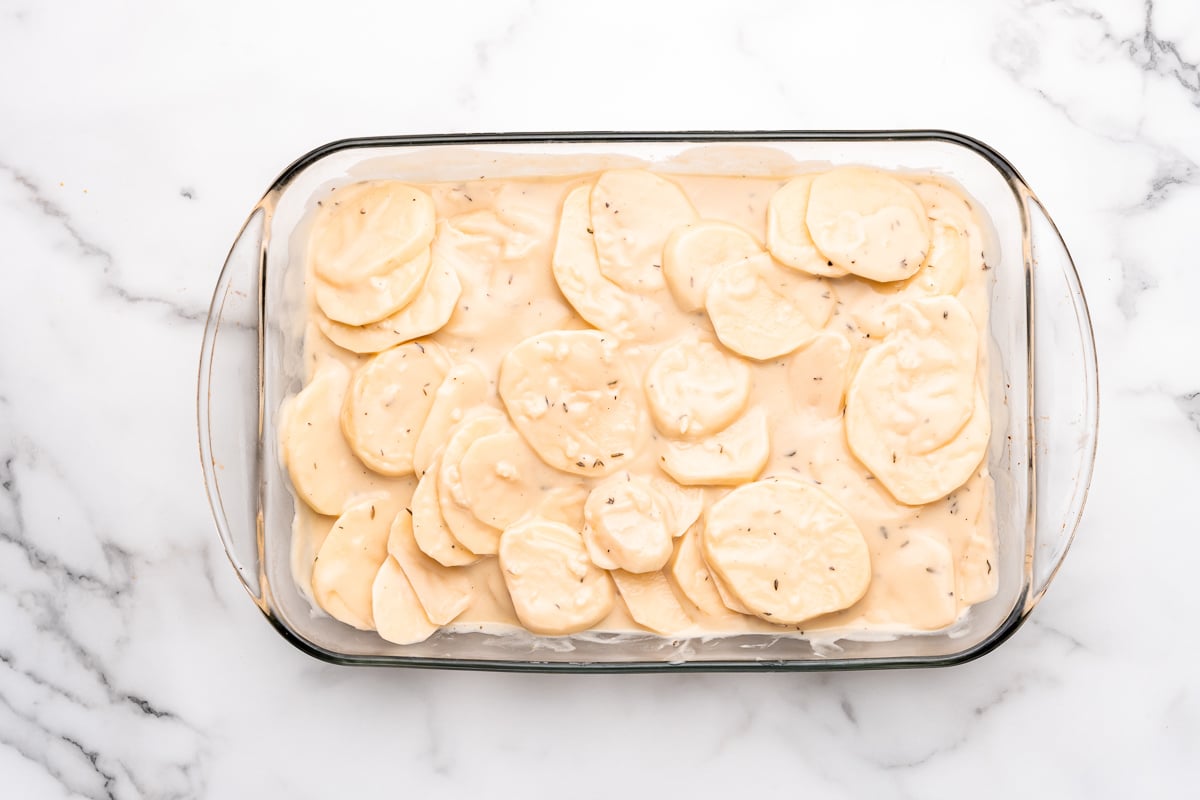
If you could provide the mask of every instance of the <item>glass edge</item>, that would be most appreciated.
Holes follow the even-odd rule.
[[[881,129],[871,130],[753,130],[509,132],[453,133],[355,137],[329,141],[300,156],[280,173],[256,205],[247,222],[261,209],[266,212],[261,253],[264,280],[271,215],[275,200],[295,177],[322,159],[342,151],[379,147],[481,144],[647,142],[934,141],[961,146],[976,153],[994,167],[1013,188],[1018,198],[1030,187],[1008,159],[981,140],[953,131],[938,129]],[[295,648],[319,661],[337,665],[543,673],[762,672],[812,672],[939,667],[953,666],[970,662],[994,650],[1016,632],[1034,605],[1027,600],[1031,583],[1028,576],[1010,614],[986,638],[970,648],[945,656],[797,661],[589,662],[548,662],[471,659],[408,658],[401,656],[356,656],[328,650],[309,641],[276,615],[262,561],[261,496],[260,492],[258,541],[261,600],[245,587],[272,627]],[[258,470],[261,474],[264,442],[262,395],[260,385]],[[262,379],[261,364],[264,332],[259,324],[260,384]],[[260,294],[259,316],[265,314],[265,293]],[[205,331],[206,342],[214,307]],[[206,466],[206,489],[209,480]]]

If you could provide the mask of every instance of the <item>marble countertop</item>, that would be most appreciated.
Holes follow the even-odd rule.
[[[1192,0],[938,3],[612,3],[580,9],[547,1],[362,6],[282,3],[124,4],[50,4],[13,0],[0,5],[0,475],[0,793],[12,798],[351,797],[363,792],[605,795],[669,790],[719,796],[748,786],[775,795],[914,797],[1005,796],[1185,796],[1200,779],[1200,647],[1193,632],[1200,524],[1189,504],[1200,483],[1200,357],[1183,332],[1200,294],[1200,7]],[[207,302],[227,249],[250,206],[282,166],[317,144],[342,136],[471,130],[870,128],[943,127],[977,136],[1008,155],[1042,197],[1073,249],[1091,305],[1100,353],[1102,436],[1091,500],[1070,557],[1029,623],[998,651],[965,666],[941,670],[843,674],[561,676],[333,668],[302,655],[272,631],[238,585],[217,540],[201,484],[195,433],[195,372]]]

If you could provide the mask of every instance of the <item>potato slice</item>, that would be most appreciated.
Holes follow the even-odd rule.
[[[666,504],[664,510],[666,525],[673,538],[681,537],[700,517],[704,511],[705,493],[703,488],[682,486],[669,477],[650,475],[648,479],[651,485],[662,497]]]
[[[601,478],[618,470],[635,457],[647,433],[646,416],[640,401],[641,392],[613,336],[596,331],[549,331],[524,340],[506,354],[499,370],[499,394],[519,432],[546,463],[565,472]]]
[[[434,333],[443,327],[452,315],[462,290],[461,282],[452,266],[439,260],[435,248],[434,261],[424,284],[414,300],[396,313],[379,321],[360,327],[346,325],[331,320],[322,314],[317,316],[318,325],[325,336],[341,348],[357,353],[375,353]]]
[[[729,615],[731,611],[724,601],[716,583],[703,559],[700,540],[704,525],[697,524],[687,531],[677,542],[671,559],[668,563],[667,570],[681,590],[685,597],[703,613],[711,616],[720,617]]]
[[[316,512],[329,516],[338,516],[359,497],[403,484],[383,477],[364,466],[347,444],[340,427],[339,418],[350,377],[350,371],[338,361],[328,360],[319,367],[308,385],[288,401],[281,414],[282,455],[297,496]]]
[[[988,420],[985,402],[976,385],[978,333],[968,311],[954,298],[937,296],[900,305],[896,333],[866,354],[846,395],[846,433],[850,449],[899,501],[913,506],[931,502],[963,484],[982,460],[988,439]]]
[[[886,282],[907,279],[920,268],[929,252],[930,232],[925,208],[917,194],[905,183],[878,170],[856,167],[839,167],[819,175],[813,180],[808,199],[806,218],[809,233],[818,250],[839,269],[875,281]]]
[[[575,484],[556,486],[543,493],[542,499],[537,508],[535,515],[540,518],[561,523],[581,532],[585,524],[585,504],[590,492],[586,485],[582,483]]]
[[[371,277],[391,272],[418,255],[421,250],[429,245],[434,235],[435,210],[431,197],[418,188],[395,181],[370,181],[348,185],[323,199],[315,218],[309,244],[310,259],[315,273],[321,279],[337,286],[350,287],[361,283]]]
[[[557,636],[585,630],[604,619],[612,610],[615,598],[613,585],[607,573],[589,561],[580,533],[560,523],[533,518],[507,528],[501,537],[499,548],[499,564],[518,618],[525,627],[536,633]]]
[[[336,286],[315,277],[314,299],[325,316],[331,320],[353,326],[359,326],[378,321],[394,314],[409,304],[418,294],[424,284],[432,262],[430,247],[426,247],[411,259],[385,275],[367,277],[360,283],[345,287]]]
[[[482,522],[500,530],[515,523],[535,509],[542,500],[545,490],[556,483],[560,474],[541,461],[514,429],[507,427],[499,432],[481,437],[469,446],[459,463],[459,474],[464,497],[473,514]]]
[[[675,596],[666,577],[662,571],[637,574],[617,569],[610,574],[632,617],[639,624],[657,633],[669,636],[679,635],[692,628],[694,624]]]
[[[698,222],[677,227],[665,242],[662,258],[662,269],[666,283],[679,308],[688,312],[701,310],[704,306],[705,294],[712,277],[721,267],[763,253],[763,246],[748,232],[735,224],[714,220],[702,220]]]
[[[830,285],[825,280],[809,277],[779,266],[768,254],[723,267],[714,276],[706,295],[706,309],[718,337],[725,346],[737,353],[758,360],[766,360],[790,353],[809,341],[826,323],[832,314],[835,303]]]
[[[420,478],[430,468],[435,454],[448,442],[450,430],[461,421],[471,409],[481,406],[487,401],[490,391],[489,380],[475,363],[465,362],[452,366],[434,395],[434,399],[418,437],[413,456],[414,471]]]
[[[667,526],[673,521],[669,519],[666,501],[648,480],[628,472],[621,472],[611,476],[595,487],[589,495],[584,510],[586,523],[583,529],[583,539],[592,562],[605,569],[623,569],[636,574],[660,570],[671,556],[673,531]]]
[[[414,537],[422,552],[442,565],[449,567],[467,565],[476,561],[480,558],[455,538],[443,518],[438,493],[438,468],[440,461],[440,455],[436,457],[429,470],[421,477],[413,497],[411,506]]]
[[[785,266],[817,276],[838,277],[848,274],[846,270],[838,266],[818,252],[809,233],[806,220],[811,187],[815,175],[802,175],[791,180],[773,194],[768,206],[767,221],[767,246],[774,258]]]
[[[867,597],[875,611],[867,617],[871,623],[910,626],[918,630],[935,630],[943,628],[954,622],[959,611],[955,593],[955,572],[951,553],[945,542],[933,535],[908,530],[904,545],[891,554],[886,572],[876,577],[868,591]],[[898,616],[890,613],[890,609],[903,609],[904,613]]]
[[[337,620],[363,630],[374,630],[372,585],[377,572],[386,558],[390,519],[397,505],[385,495],[361,500],[338,517],[321,546],[313,563],[311,586],[316,603]]]
[[[474,588],[468,573],[460,568],[443,566],[426,555],[417,544],[413,530],[413,513],[410,507],[399,511],[393,518],[386,542],[387,553],[399,564],[420,601],[430,622],[439,625],[448,624],[460,615],[469,605]]]
[[[651,364],[645,375],[645,386],[649,409],[658,428],[664,435],[694,438],[714,433],[727,427],[744,411],[748,401],[752,384],[750,368],[741,360],[729,357],[713,345],[701,340],[684,339],[662,350]]]
[[[698,215],[685,193],[677,184],[651,172],[635,169],[617,169],[602,173],[590,193],[590,213],[600,272],[624,290],[637,293],[653,292],[665,287],[662,265],[664,244],[671,233],[679,226],[696,221]]]
[[[395,559],[388,556],[380,567],[372,585],[372,603],[375,627],[380,637],[396,644],[413,644],[426,640],[440,628],[430,622],[410,582]]]
[[[816,616],[847,608],[863,596],[871,580],[871,561],[863,535],[847,511],[815,485],[785,477],[764,479],[738,488],[711,506],[702,540],[705,561],[733,593],[754,614],[772,623],[799,623]]]
[[[456,540],[466,546],[471,552],[481,555],[496,554],[501,530],[483,522],[472,513],[461,479],[460,465],[463,457],[471,445],[481,438],[504,430],[509,426],[502,414],[497,411],[488,409],[467,418],[454,428],[443,452],[438,470],[438,496],[443,519]]]
[[[791,394],[796,407],[811,409],[823,417],[835,417],[842,413],[849,374],[851,347],[846,338],[839,333],[826,331],[819,334],[810,342],[791,356],[788,372]]]
[[[669,329],[665,305],[656,297],[628,292],[601,274],[588,205],[591,187],[586,185],[571,190],[564,202],[552,263],[554,278],[565,299],[586,322],[623,340],[635,339],[656,340],[665,336],[664,329]]]
[[[681,440],[666,442],[660,464],[661,468],[679,483],[686,486],[709,485],[734,485],[755,479],[766,465],[770,452],[770,443],[766,412],[760,407],[754,407],[730,426],[709,437],[693,441]]]
[[[342,407],[340,421],[347,443],[362,462],[380,474],[398,476],[413,473],[413,455],[419,433],[433,404],[435,393],[450,369],[450,361],[440,346],[431,341],[416,341],[381,352],[355,370]]]

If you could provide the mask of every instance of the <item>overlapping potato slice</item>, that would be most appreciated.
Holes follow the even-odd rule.
[[[637,574],[618,569],[610,574],[633,619],[639,624],[657,633],[669,636],[681,634],[694,626],[673,591],[663,571],[657,571]]]
[[[620,469],[635,456],[648,431],[640,398],[641,393],[613,336],[596,331],[549,331],[523,340],[504,356],[499,371],[499,394],[518,431],[549,466],[575,474],[602,477]]]
[[[507,425],[502,430],[479,438],[468,447],[459,463],[459,478],[467,505],[479,521],[500,530],[516,522],[537,508],[543,499],[544,492],[558,481],[560,474],[542,462],[514,429]]]
[[[667,528],[673,538],[681,537],[699,518],[704,511],[705,489],[698,487],[682,486],[669,477],[650,475],[648,479],[650,484],[662,497],[665,502],[664,512]]]
[[[698,215],[687,196],[678,185],[663,177],[644,170],[618,169],[602,173],[590,192],[590,214],[600,273],[624,290],[637,293],[652,292],[664,288],[662,263],[664,243],[676,227],[696,221]]]
[[[386,543],[387,552],[399,565],[408,579],[430,622],[439,625],[448,624],[460,615],[469,605],[473,589],[469,574],[460,568],[444,566],[427,556],[417,544],[413,530],[413,513],[411,508],[404,508],[395,515],[391,523]]]
[[[340,515],[358,497],[392,487],[394,483],[369,469],[358,459],[347,443],[341,431],[339,420],[351,373],[342,363],[327,359],[317,370],[309,384],[289,401],[280,424],[283,435],[283,457],[289,476],[298,496],[316,512],[330,516]]]
[[[725,582],[729,590],[755,615],[774,623],[799,623],[816,616],[847,608],[863,596],[871,580],[871,562],[864,536],[846,510],[815,485],[781,476],[740,486],[710,507],[702,540],[706,564]]]
[[[462,420],[470,410],[484,404],[490,392],[488,379],[477,365],[471,362],[464,362],[452,366],[434,395],[433,401],[420,432],[413,454],[414,471],[420,478],[430,468],[435,455],[448,441],[450,430]]]
[[[435,211],[431,197],[420,189],[400,182],[379,180],[350,184],[322,200],[314,222],[310,240],[310,259],[317,277],[333,285],[347,287],[359,284],[371,277],[391,272],[412,259],[428,246],[434,235]]]
[[[899,501],[915,506],[933,501],[966,482],[984,455],[988,437],[986,404],[976,385],[977,331],[968,311],[956,299],[944,296],[919,300],[900,306],[896,333],[866,354],[847,393],[846,418],[847,441],[852,451]]]
[[[356,353],[373,353],[432,334],[444,326],[454,312],[455,305],[462,291],[462,285],[453,267],[448,263],[439,259],[435,247],[433,263],[425,282],[413,301],[396,313],[377,322],[358,327],[335,322],[322,315],[317,318],[318,325],[325,336],[339,346]]]
[[[579,315],[590,324],[623,340],[662,338],[667,328],[666,309],[660,297],[629,292],[607,278],[600,271],[589,208],[590,186],[585,185],[572,190],[564,201],[552,263],[553,276],[562,294]]]
[[[672,553],[673,533],[666,500],[647,479],[629,472],[620,472],[609,477],[594,488],[589,495],[584,510],[586,523],[583,529],[583,539],[592,562],[605,569],[622,569],[634,573],[644,573],[659,570],[666,564]]]
[[[741,414],[748,402],[752,384],[750,367],[740,360],[729,357],[712,344],[698,339],[683,339],[663,349],[651,364],[645,375],[645,386],[649,409],[658,429],[666,435],[692,438],[707,435],[725,428]]]
[[[360,500],[338,517],[321,546],[313,563],[311,584],[314,598],[320,607],[336,619],[363,630],[374,630],[372,581],[386,557],[390,518],[395,513],[396,503],[385,494]]]
[[[475,562],[480,558],[456,539],[443,518],[440,504],[438,486],[438,468],[441,457],[436,455],[429,469],[422,475],[414,493],[411,506],[414,537],[422,552],[444,566],[461,566]]]
[[[378,321],[394,314],[409,304],[418,294],[425,282],[432,262],[431,249],[427,246],[415,256],[384,275],[368,277],[350,286],[337,286],[315,278],[314,298],[318,307],[330,320],[357,327]]]
[[[917,194],[905,183],[881,171],[859,167],[838,167],[818,175],[812,182],[806,214],[808,232],[817,248],[837,268],[874,281],[887,282],[907,279],[920,268],[929,252],[930,232],[925,208]]]
[[[823,331],[791,356],[789,367],[789,383],[791,394],[796,406],[809,409],[824,417],[833,417],[841,414],[843,407],[850,366],[851,346],[844,336],[837,332]]]
[[[695,440],[674,440],[665,442],[660,467],[679,483],[687,486],[710,485],[734,485],[755,479],[765,466],[770,454],[770,443],[766,412],[760,407],[754,407],[731,425],[711,436]]]
[[[379,353],[359,367],[353,375],[341,411],[341,428],[348,444],[362,462],[380,474],[396,476],[412,473],[414,452],[417,440],[434,400],[436,392],[450,370],[450,361],[441,347],[432,341],[415,341]]]
[[[469,416],[454,428],[442,454],[438,472],[437,490],[443,519],[454,537],[472,552],[481,555],[496,554],[501,530],[483,522],[472,512],[461,478],[461,462],[468,449],[480,438],[506,430],[509,426],[502,414],[489,408]]]
[[[686,598],[704,614],[717,617],[726,616],[732,612],[725,602],[703,558],[700,541],[704,525],[697,524],[687,531],[678,541],[667,569]]]
[[[413,644],[426,640],[438,630],[438,626],[430,622],[410,582],[397,561],[389,555],[380,567],[371,586],[373,612],[375,628],[381,638],[397,644]]]
[[[604,619],[612,610],[615,598],[613,585],[607,573],[589,561],[580,533],[560,523],[534,518],[530,518],[506,529],[501,537],[498,556],[501,570],[518,618],[523,625],[533,632],[548,635],[564,635],[584,630]]]
[[[791,180],[773,194],[768,206],[767,219],[767,247],[775,259],[785,266],[817,276],[838,277],[848,274],[846,270],[835,264],[820,253],[814,244],[808,230],[807,217],[809,197],[814,175],[802,175]]]
[[[662,252],[662,270],[667,285],[679,308],[689,312],[701,310],[704,306],[706,292],[713,275],[722,267],[762,253],[764,247],[748,232],[735,224],[714,220],[701,220],[675,229],[667,239]]]
[[[907,625],[918,630],[936,630],[951,624],[957,617],[958,607],[955,595],[955,572],[950,549],[939,537],[915,531],[908,531],[902,546],[889,556],[887,579],[873,582],[868,595],[876,611],[871,616],[871,621],[877,623],[897,623]],[[899,619],[892,613],[891,609],[904,609],[903,618]]]
[[[718,337],[725,346],[737,353],[758,360],[766,360],[790,353],[812,338],[826,323],[832,314],[835,302],[828,282],[779,266],[770,255],[763,254],[723,267],[714,276],[706,294],[706,309]]]

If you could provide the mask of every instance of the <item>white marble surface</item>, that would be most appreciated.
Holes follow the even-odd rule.
[[[1194,796],[1200,775],[1200,690],[1195,581],[1200,539],[1194,500],[1200,480],[1200,364],[1193,333],[1200,272],[1200,13],[1196,0],[938,3],[563,3],[255,4],[43,3],[0,1],[0,692],[0,795],[13,798],[352,797],[364,793],[602,796],[666,790],[713,796],[749,785],[766,796],[984,797],[989,796]],[[207,299],[227,248],[250,205],[284,164],[324,140],[362,134],[475,130],[946,127],[981,137],[1014,160],[1054,214],[1075,253],[1092,306],[1101,357],[1103,423],[1099,461],[1089,508],[1070,558],[1030,623],[997,652],[966,666],[940,671],[808,675],[526,676],[337,668],[308,659],[273,633],[240,588],[218,544],[200,483],[194,418],[195,369]]]

